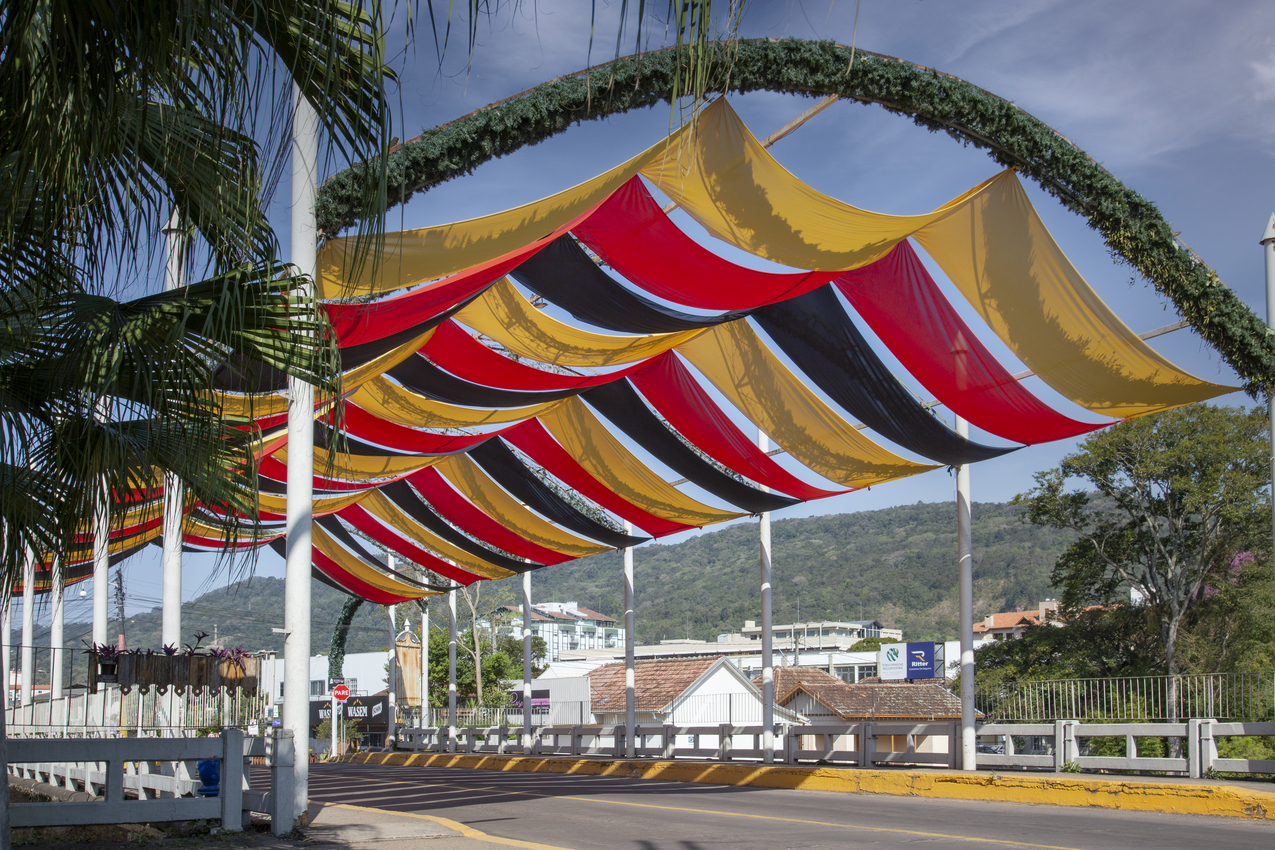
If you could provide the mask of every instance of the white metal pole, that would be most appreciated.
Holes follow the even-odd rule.
[[[94,541],[92,641],[95,646],[105,645],[108,639],[109,548],[109,524],[110,520],[109,503],[106,481],[104,477],[99,483],[99,490],[94,508]]]
[[[12,648],[13,608],[14,600],[10,598],[3,611],[3,685],[3,708],[7,710],[12,702],[12,661],[11,654]]]
[[[420,682],[421,696],[421,718],[420,727],[425,729],[429,727],[429,630],[429,620],[428,609],[422,611],[421,636],[421,678]]]
[[[1260,241],[1263,249],[1265,263],[1265,284],[1267,323],[1268,328],[1275,328],[1275,214],[1272,214]],[[1268,413],[1270,425],[1272,508],[1272,535],[1275,542],[1275,392],[1268,397]]]
[[[634,758],[636,754],[636,745],[635,644],[635,604],[634,555],[632,547],[626,547],[623,554],[625,647],[625,758]],[[626,521],[625,526],[626,535],[632,535],[632,524]]]
[[[969,464],[957,466],[957,491],[956,495],[959,589],[960,666],[961,738],[962,770],[972,771],[977,769],[975,716],[975,673],[973,639],[973,607],[972,540]],[[958,416],[955,423],[957,435],[968,438],[968,423]]]
[[[522,626],[521,630],[523,662],[522,703],[522,748],[525,755],[532,755],[531,719],[531,701],[532,687],[531,683],[532,663],[532,635],[531,570],[522,573]]]
[[[448,723],[447,752],[455,752],[455,742],[457,718],[457,696],[456,673],[457,643],[457,611],[456,590],[451,590],[447,592],[449,636],[448,651]]]
[[[334,694],[331,696],[330,709],[330,752],[332,757],[336,757],[339,753],[338,746],[338,730],[340,725],[341,705]]]
[[[50,573],[51,585],[51,612],[49,641],[50,645],[50,694],[51,706],[62,697],[63,691],[64,638],[65,598],[64,575],[60,565],[55,562]]]
[[[388,663],[387,704],[387,725],[386,748],[394,748],[396,739],[397,683],[398,674],[397,669],[397,635],[395,606],[391,604],[388,608],[388,613],[390,624],[390,654]],[[390,569],[394,567],[393,556],[388,557]]]
[[[285,658],[283,728],[292,732],[295,748],[292,812],[298,826],[308,825],[309,657],[311,649],[311,571],[313,467],[313,387],[304,381],[289,377],[285,600]],[[314,278],[316,258],[316,230],[314,210],[317,187],[318,123],[315,112],[294,83],[293,98],[294,102],[291,189],[291,261],[301,273]]]
[[[24,565],[23,576],[22,637],[21,648],[21,691],[20,695],[21,705],[31,705],[34,678],[33,655],[35,560],[34,553],[28,548]]]
[[[773,706],[774,701],[772,609],[771,512],[763,512],[760,516],[759,526],[760,548],[762,646],[762,695],[763,757],[765,763],[773,763],[775,750]],[[769,437],[759,431],[758,446],[764,452],[769,451]]]
[[[182,559],[182,545],[184,514],[184,488],[178,476],[167,471],[164,476],[164,508],[162,550],[162,601],[161,646],[177,648],[181,646]],[[164,229],[166,256],[165,289],[171,291],[184,286],[185,238],[179,211],[174,209]]]

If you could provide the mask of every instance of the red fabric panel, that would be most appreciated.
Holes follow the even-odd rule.
[[[526,540],[493,519],[455,490],[451,486],[435,468],[426,468],[415,473],[407,479],[428,501],[437,512],[463,531],[479,540],[518,557],[525,558],[541,564],[550,565],[572,560],[572,556],[555,551]]]
[[[392,549],[405,558],[429,569],[447,578],[467,586],[479,580],[479,576],[452,564],[408,540],[396,534],[357,504],[340,511],[337,515],[376,541]]]
[[[388,593],[372,586],[355,577],[341,567],[319,550],[312,549],[312,565],[329,578],[350,592],[368,601],[383,605],[396,604],[407,601],[411,598]]]
[[[544,246],[541,241],[516,252],[461,272],[399,296],[367,303],[324,303],[323,308],[327,313],[341,347],[376,341],[427,322],[474,295],[507,273]]]
[[[566,484],[606,509],[630,522],[655,537],[661,537],[694,527],[658,517],[620,497],[581,466],[546,430],[538,420],[532,419],[519,424],[502,435],[505,439]]]
[[[1058,413],[1021,386],[977,338],[946,299],[907,241],[902,241],[880,261],[837,277],[836,285],[883,342],[917,380],[949,408],[974,425],[1003,438],[1028,445],[1073,437],[1113,423],[1084,423]]]
[[[414,429],[381,419],[347,401],[343,408],[345,430],[349,435],[373,444],[400,451],[431,455],[443,455],[460,453],[488,439],[501,431],[469,435],[443,434]]]
[[[615,380],[633,370],[634,366],[606,374],[591,376],[563,374],[541,370],[513,360],[500,354],[484,345],[452,321],[448,320],[440,325],[434,335],[419,351],[441,368],[462,379],[485,386],[524,391],[559,390],[577,388],[581,390]]]
[[[681,434],[717,461],[767,487],[805,501],[843,494],[849,490],[827,490],[808,484],[790,473],[759,449],[755,441],[748,438],[720,408],[671,350],[656,358],[630,377],[631,381],[661,415]]]
[[[639,178],[633,177],[572,232],[630,282],[668,301],[706,310],[750,309],[810,292],[837,277],[835,272],[768,273],[739,266],[711,253],[680,230],[661,209]]]
[[[220,538],[216,539],[194,534],[185,534],[182,541],[188,544],[207,547],[211,549],[224,549],[226,545]],[[253,548],[264,544],[281,536],[281,534],[250,541],[240,541],[232,545],[235,548],[242,549]]]
[[[353,481],[329,478],[317,475],[313,475],[313,487],[316,492],[347,492],[373,489],[390,482],[400,480],[411,473],[405,473],[395,477],[379,477],[372,481]],[[287,483],[287,465],[271,455],[262,459],[259,464],[258,471],[265,478],[281,483]]]

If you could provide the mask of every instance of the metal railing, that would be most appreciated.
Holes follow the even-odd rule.
[[[1033,723],[1066,720],[1173,722],[1189,718],[1212,718],[1220,720],[1253,722],[1275,719],[1275,672],[1187,674],[1176,677],[1178,688],[1176,706],[1170,699],[1170,676],[1156,676],[1098,679],[1072,679],[1010,682],[976,688],[976,707],[989,722]]]
[[[174,688],[162,693],[153,688],[145,691],[134,689],[126,693],[117,688],[104,688],[96,692],[82,691],[60,699],[40,701],[10,709],[6,712],[6,733],[13,737],[57,737],[61,736],[98,737],[118,734],[183,736],[226,728],[246,728],[252,721],[264,718],[270,705],[269,695],[262,692],[231,689],[210,690],[206,688],[180,693]]]
[[[4,742],[10,774],[101,797],[93,801],[10,803],[11,826],[18,827],[180,821],[211,818],[220,820],[223,830],[240,831],[253,811],[270,815],[274,835],[284,835],[292,831],[292,774],[295,758],[291,731],[277,730],[269,737],[246,738],[239,730],[229,729],[218,738],[27,738]],[[216,797],[192,796],[198,785],[196,762],[210,760],[220,761],[220,784]],[[270,789],[252,788],[244,763],[247,759],[264,759],[270,768]]]

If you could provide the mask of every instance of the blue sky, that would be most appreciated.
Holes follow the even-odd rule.
[[[1258,239],[1275,204],[1271,138],[1275,137],[1275,43],[1268,3],[1108,2],[881,0],[861,3],[857,46],[950,72],[1014,102],[1067,136],[1131,187],[1155,202],[1177,231],[1260,316],[1264,316],[1263,267]],[[611,58],[619,3],[599,4],[592,57],[588,55],[589,4],[540,0],[480,21],[472,70],[466,71],[463,32],[439,69],[427,18],[417,22],[417,43],[399,58],[395,132],[401,139],[557,76]],[[927,211],[999,170],[987,156],[874,107],[839,102],[771,150],[799,178],[842,200],[884,213]],[[557,138],[479,168],[474,174],[417,197],[386,222],[391,229],[469,218],[545,196],[596,174],[658,140],[669,129],[669,110],[659,108],[575,127]],[[1033,200],[1052,231],[1090,282],[1134,329],[1142,332],[1177,320],[1170,307],[1128,268],[1113,263],[1097,235],[1048,196],[1029,185]],[[842,0],[748,3],[742,35],[851,41],[856,5]],[[903,503],[950,500],[954,479],[941,470],[860,493],[784,511],[775,518],[880,508]],[[1031,473],[1055,465],[1074,443],[1031,447],[972,469],[974,500],[1003,501],[1031,486]],[[811,100],[756,93],[730,101],[753,131],[763,137],[805,109]],[[1193,333],[1181,332],[1153,343],[1170,358],[1204,377],[1232,384],[1235,378]],[[134,557],[125,572],[133,611],[159,604],[158,549]],[[184,583],[187,599],[227,580],[203,558],[191,560]],[[282,562],[269,551],[260,554],[256,574],[282,576]],[[287,233],[286,205],[274,207],[281,232]],[[1058,398],[1036,382],[1031,388],[1052,402]],[[662,39],[663,23],[652,20],[648,31]],[[993,348],[1013,370],[1020,368],[1000,347]],[[718,244],[712,249],[739,262],[739,255]],[[73,601],[71,619],[89,611]],[[683,216],[678,222],[692,233],[697,229]],[[1236,394],[1222,403],[1249,403]]]

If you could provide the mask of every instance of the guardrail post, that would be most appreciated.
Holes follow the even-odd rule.
[[[1076,726],[1079,724],[1075,721],[1064,721],[1063,734],[1064,761],[1067,762],[1075,761],[1078,756],[1078,747],[1075,736]]]
[[[291,809],[293,794],[293,773],[295,750],[292,730],[274,728],[270,743],[270,773],[271,781],[269,814],[271,819],[271,833],[276,836],[288,835],[293,830],[293,819]]]
[[[672,733],[673,727],[667,724],[663,725],[663,740],[662,757],[666,759],[671,759],[675,757],[675,746],[676,736]]]
[[[731,724],[724,723],[719,725],[719,742],[718,746],[717,759],[722,762],[729,761],[730,757],[729,753],[731,740]]]
[[[949,729],[948,738],[948,767],[954,770],[962,767],[963,750],[959,747],[962,743],[962,723],[958,721],[948,722]],[[975,745],[974,766],[977,770],[977,745]]]
[[[1054,724],[1055,729],[1054,734],[1054,766],[1056,772],[1061,772],[1063,767],[1067,760],[1066,755],[1065,732],[1068,721],[1056,720]]]
[[[618,759],[622,758],[626,751],[627,742],[625,738],[625,726],[621,725],[613,726],[613,758]]]
[[[226,729],[221,733],[222,751],[222,763],[219,795],[221,802],[221,814],[222,830],[229,832],[242,832],[244,819],[243,802],[244,760],[244,733],[238,729]]]
[[[1198,731],[1191,736],[1194,747],[1199,756],[1191,760],[1197,763],[1198,773],[1191,774],[1196,778],[1201,778],[1208,775],[1217,756],[1216,742],[1213,736],[1212,726],[1215,721],[1211,719],[1202,719],[1191,723],[1198,723]]]
[[[875,741],[872,729],[873,724],[869,721],[864,721],[859,724],[859,731],[857,735],[859,748],[859,768],[871,768],[873,764],[873,752]]]
[[[570,734],[570,754],[577,757],[580,753],[582,734],[579,726],[572,726]]]

